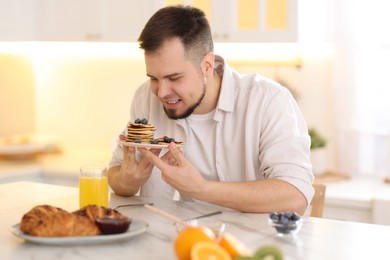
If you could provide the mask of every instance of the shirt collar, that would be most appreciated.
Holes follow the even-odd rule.
[[[235,104],[235,100],[234,96],[235,90],[235,80],[233,76],[234,72],[233,71],[226,62],[221,56],[215,55],[215,71],[222,76],[221,86],[219,98],[217,106],[217,110],[222,110],[228,112],[232,112],[234,108]]]

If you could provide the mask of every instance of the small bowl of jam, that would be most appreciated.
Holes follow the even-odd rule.
[[[127,218],[125,218],[104,217],[96,219],[96,223],[103,235],[104,234],[117,234],[126,232],[128,230],[131,223],[131,219],[126,217]]]

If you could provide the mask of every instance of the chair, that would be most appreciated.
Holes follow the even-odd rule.
[[[324,202],[325,198],[326,186],[323,184],[313,184],[314,190],[315,188],[315,193],[313,198],[311,202],[311,206],[310,217],[316,217],[320,218],[323,216]]]

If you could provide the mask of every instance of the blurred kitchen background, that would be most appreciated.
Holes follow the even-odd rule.
[[[61,179],[65,184],[74,185],[79,165],[90,163],[108,164],[117,135],[127,124],[132,96],[136,88],[147,79],[142,53],[135,42],[147,20],[160,7],[171,4],[189,4],[199,7],[205,11],[211,23],[215,42],[215,53],[224,56],[233,67],[244,73],[257,72],[279,81],[293,92],[311,130],[320,135],[319,148],[312,148],[314,169],[318,181],[328,185],[325,217],[389,224],[390,214],[389,154],[390,104],[390,84],[387,78],[390,73],[390,35],[387,28],[390,23],[389,1],[383,0],[142,0],[0,0],[0,182],[30,178],[44,181]]]

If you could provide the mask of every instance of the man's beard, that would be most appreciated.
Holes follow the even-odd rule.
[[[181,119],[189,117],[194,111],[201,103],[205,96],[206,92],[206,87],[207,86],[203,85],[203,91],[198,101],[188,108],[187,109],[184,113],[180,114],[176,114],[176,110],[168,109],[167,109],[164,107],[163,107],[165,112],[168,117],[168,118],[176,120],[179,119]]]

